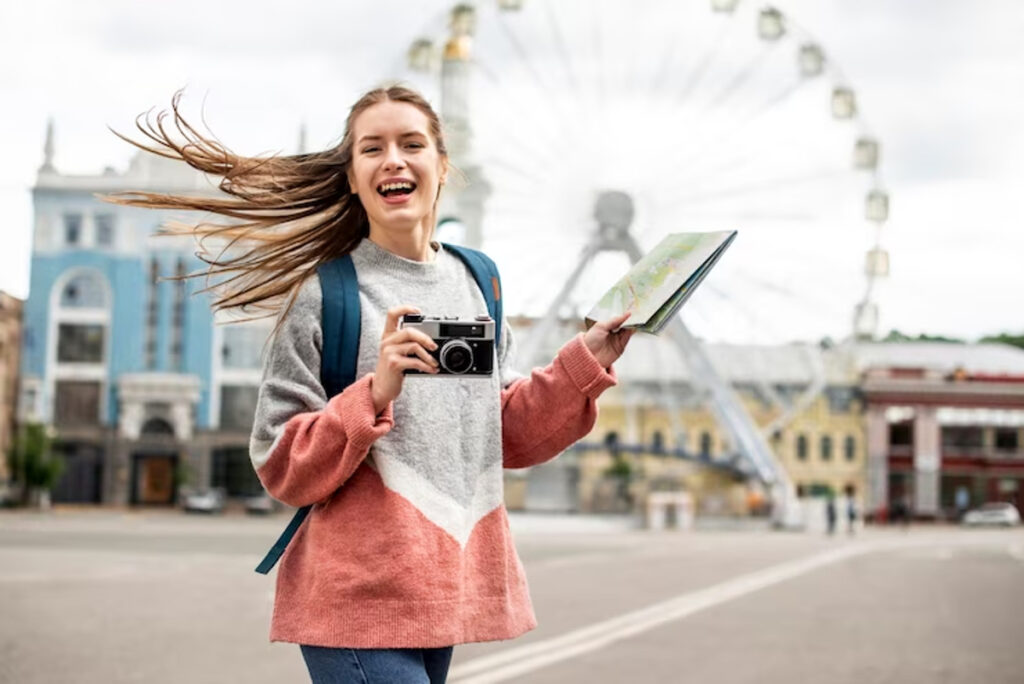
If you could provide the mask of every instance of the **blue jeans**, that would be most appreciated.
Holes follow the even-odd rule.
[[[363,649],[335,648],[301,645],[300,649],[311,677],[312,684],[444,684],[452,655],[453,647],[418,649]]]

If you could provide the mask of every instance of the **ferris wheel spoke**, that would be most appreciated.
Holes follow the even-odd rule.
[[[762,45],[761,51],[752,58],[748,62],[726,85],[711,101],[704,110],[719,108],[725,102],[756,73],[759,69],[763,68],[779,43],[774,41]]]
[[[724,45],[726,36],[733,22],[722,19],[717,33],[709,49],[704,52],[701,60],[689,75],[684,87],[675,100],[676,106],[681,106],[687,103],[695,88],[707,72]]]
[[[498,22],[502,30],[503,35],[532,80],[534,86],[540,93],[543,100],[549,103],[560,121],[559,132],[562,138],[574,136],[577,132],[576,127],[572,125],[572,119],[564,109],[562,99],[549,83],[547,79],[537,66],[534,60],[512,28],[509,21],[503,20]]]
[[[696,204],[727,198],[731,198],[760,193],[769,190],[776,190],[783,187],[804,185],[808,183],[817,182],[830,178],[835,178],[850,174],[850,171],[825,170],[806,174],[768,179],[742,185],[721,188],[711,191],[673,197],[672,202]]]
[[[769,211],[748,211],[710,212],[692,211],[682,208],[674,213],[675,216],[691,218],[723,220],[734,220],[774,222],[809,223],[818,223],[824,218],[818,214]]]
[[[499,119],[503,124],[495,128],[500,128],[502,137],[509,135],[522,143],[508,148],[524,154],[529,158],[539,161],[548,159],[555,160],[554,150],[563,145],[564,141],[553,137],[547,122],[540,117],[535,110],[523,105],[521,99],[513,98],[510,103],[506,98],[502,104],[512,104],[514,109],[523,117],[518,119],[508,107],[492,107],[487,110],[490,115]],[[478,59],[474,63],[484,77],[497,92],[501,92],[504,83],[487,63]],[[535,134],[533,140],[514,133],[523,129],[523,122],[531,119],[536,123],[530,128]]]
[[[550,31],[554,38],[556,47],[559,55],[565,67],[566,74],[570,89],[576,94],[580,94],[580,85],[573,67],[565,36],[554,13],[554,7],[555,3],[551,2],[543,3],[545,10],[545,18]]]

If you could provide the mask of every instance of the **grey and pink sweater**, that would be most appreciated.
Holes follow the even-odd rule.
[[[365,239],[352,254],[360,287],[361,329],[356,382],[328,401],[320,380],[322,341],[320,283],[314,274],[305,282],[272,343],[266,358],[250,447],[253,465],[270,495],[292,506],[314,505],[279,564],[271,640],[312,645],[355,648],[432,647],[516,637],[536,626],[522,566],[515,551],[503,502],[502,468],[521,468],[547,461],[587,433],[595,423],[597,396],[616,381],[609,369],[603,369],[578,336],[566,344],[550,365],[523,377],[510,370],[514,343],[507,323],[498,350],[499,370],[490,378],[406,377],[401,395],[379,415],[375,415],[370,392],[386,310],[407,303],[429,315],[476,316],[487,311],[480,290],[460,259],[440,248],[432,262],[407,261]]]

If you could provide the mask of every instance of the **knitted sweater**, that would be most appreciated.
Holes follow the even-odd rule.
[[[427,314],[471,318],[487,311],[482,293],[460,259],[441,249],[430,263],[406,260],[365,239],[352,254],[360,288],[361,326],[356,382],[328,401],[319,377],[322,347],[320,283],[315,274],[304,283],[272,343],[265,363],[250,447],[253,466],[270,495],[291,506],[314,505],[280,562],[270,639],[311,645],[358,648],[431,647],[516,637],[536,626],[522,566],[513,545],[502,495],[502,468],[526,467],[549,460],[591,430],[596,417],[596,397],[616,381],[577,337],[566,344],[550,365],[524,378],[511,371],[512,335],[507,322],[497,351],[498,367],[491,377],[407,376],[401,395],[376,416],[370,391],[387,309],[409,303]]]

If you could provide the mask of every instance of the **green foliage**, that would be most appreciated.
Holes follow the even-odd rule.
[[[629,462],[624,458],[620,452],[617,451],[613,453],[613,462],[604,472],[605,476],[615,477],[624,479],[628,479],[632,472],[632,468]]]
[[[937,335],[920,334],[915,337],[902,333],[896,329],[892,329],[886,337],[881,340],[883,342],[940,342],[963,344],[967,342],[963,339],[953,338]]]
[[[23,426],[17,433],[7,454],[9,471],[13,479],[29,489],[40,488],[50,490],[55,486],[63,472],[64,461],[52,454],[52,441],[44,425],[36,423],[30,423]]]
[[[1019,334],[999,333],[1001,334],[981,338],[978,342],[985,343],[1000,343],[1009,345],[1024,349],[1024,334]]]

